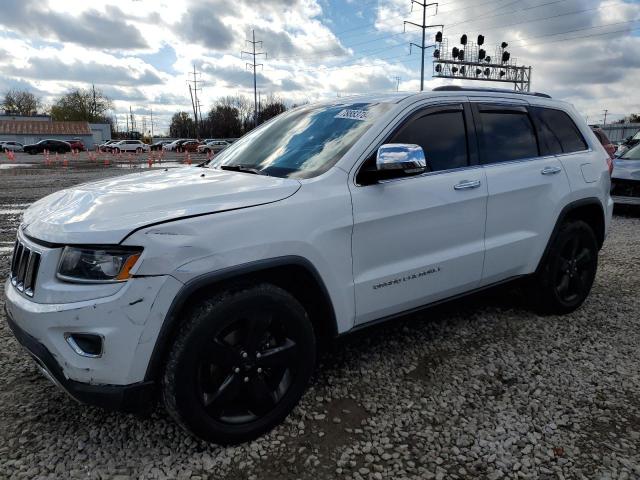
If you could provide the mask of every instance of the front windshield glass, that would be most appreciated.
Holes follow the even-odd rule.
[[[391,105],[383,103],[344,103],[328,105],[301,107],[278,116],[274,120],[251,132],[219,153],[208,165],[214,167],[243,169],[270,176],[300,178],[309,178],[325,172],[334,165]]]
[[[640,145],[636,145],[638,146],[633,147],[623,154],[620,158],[624,160],[640,160]]]

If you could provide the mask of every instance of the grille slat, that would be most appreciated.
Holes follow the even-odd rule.
[[[20,291],[29,296],[33,296],[41,255],[37,252],[29,249],[17,239],[11,265],[11,283]]]

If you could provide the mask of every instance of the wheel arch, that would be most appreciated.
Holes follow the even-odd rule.
[[[312,263],[305,258],[297,256],[286,256],[252,262],[201,275],[187,282],[174,298],[161,327],[145,375],[145,380],[155,380],[159,377],[171,345],[171,339],[174,338],[184,318],[182,314],[187,313],[193,304],[217,291],[252,283],[271,283],[284,289],[293,295],[304,307],[310,317],[319,341],[323,342],[335,338],[338,334],[335,312],[329,293],[319,273]]]
[[[575,220],[581,220],[588,224],[593,230],[597,240],[599,250],[602,246],[605,238],[605,216],[604,209],[600,200],[596,197],[590,197],[577,200],[565,205],[559,214],[536,271],[538,271],[544,263],[548,255],[549,251],[559,232],[560,228],[566,221]]]

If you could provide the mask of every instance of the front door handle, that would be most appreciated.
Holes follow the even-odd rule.
[[[546,175],[550,175],[558,173],[562,170],[560,167],[554,166],[546,166],[541,170],[541,174]]]
[[[457,184],[452,187],[456,190],[461,190],[472,189],[480,187],[481,183],[480,180],[465,180]]]

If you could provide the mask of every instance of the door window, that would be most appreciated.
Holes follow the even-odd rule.
[[[530,108],[536,117],[540,134],[546,148],[546,154],[553,154],[568,153],[586,150],[588,148],[585,141],[577,127],[571,118],[564,111],[549,108],[537,107]],[[602,143],[603,139],[599,137]]]
[[[464,112],[461,107],[456,106],[449,110],[439,110],[409,119],[405,125],[385,143],[398,143],[417,144],[423,148],[429,171],[440,171],[468,166],[468,155],[467,134],[465,124]]]
[[[481,123],[480,142],[483,155],[483,163],[492,163],[509,161],[535,157],[539,155],[537,139],[532,122],[524,108],[515,110],[492,108],[488,110],[480,109],[480,119]]]

